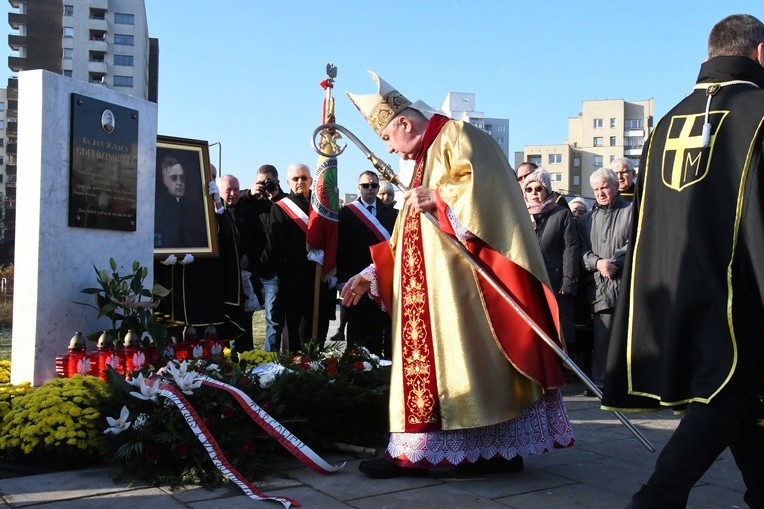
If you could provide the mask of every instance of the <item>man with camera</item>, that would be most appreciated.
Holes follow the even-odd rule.
[[[265,351],[279,351],[282,331],[284,326],[284,310],[282,302],[278,297],[278,276],[271,256],[272,248],[271,238],[269,232],[269,221],[272,204],[282,199],[285,195],[280,186],[277,169],[272,165],[266,164],[258,168],[257,177],[250,190],[243,191],[241,199],[252,205],[257,212],[260,220],[256,227],[260,229],[262,242],[254,259],[250,261],[253,284],[259,297],[262,291],[266,322],[266,334],[264,346]]]

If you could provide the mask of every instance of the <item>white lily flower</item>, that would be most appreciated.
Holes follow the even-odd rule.
[[[322,368],[321,364],[315,361],[312,361],[308,363],[308,365],[309,371],[313,372],[317,372],[321,370]]]
[[[168,372],[175,378],[181,378],[185,377],[188,372],[188,364],[185,359],[179,366],[173,361],[168,362],[166,368],[166,372]]]
[[[140,374],[133,380],[132,384],[140,388],[140,393],[136,392],[131,392],[131,395],[137,398],[144,400],[150,400],[156,402],[158,399],[159,393],[158,384],[150,385],[146,384],[145,380],[142,374]]]
[[[370,371],[372,370],[372,366],[370,362],[365,361],[363,362],[364,370],[365,371]]]
[[[121,410],[119,419],[115,419],[107,416],[106,419],[110,427],[105,430],[103,434],[118,434],[130,427],[132,421],[126,421],[129,416],[129,411],[127,407],[123,406]]]
[[[217,364],[211,363],[205,367],[205,370],[211,372],[216,372],[220,370],[219,366]]]
[[[199,388],[202,384],[202,380],[194,380],[197,374],[193,372],[187,374],[184,376],[174,376],[175,382],[178,387],[184,394],[191,395],[193,394],[193,390]]]

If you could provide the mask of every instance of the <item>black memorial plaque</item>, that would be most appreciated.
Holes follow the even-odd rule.
[[[77,94],[72,93],[69,213],[69,226],[124,231],[136,231],[138,137],[138,111]]]

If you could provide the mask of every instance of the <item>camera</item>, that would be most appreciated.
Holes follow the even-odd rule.
[[[276,184],[275,180],[271,179],[272,178],[268,178],[262,182],[262,185],[265,192],[271,193],[275,192],[278,188],[277,184]]]

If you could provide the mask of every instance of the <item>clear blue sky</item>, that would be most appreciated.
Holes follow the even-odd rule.
[[[322,87],[327,61],[339,66],[335,90],[337,122],[349,128],[370,148],[397,169],[398,157],[389,154],[346,96],[345,91],[364,94],[376,90],[366,70],[373,70],[413,101],[419,99],[440,107],[448,92],[475,92],[477,109],[492,117],[509,118],[509,152],[520,151],[524,145],[562,143],[567,137],[567,119],[579,113],[583,99],[655,100],[656,119],[691,90],[705,54],[706,38],[713,24],[727,15],[744,12],[764,19],[764,4],[761,0],[563,1],[459,0],[374,2],[343,0],[338,1],[186,0],[146,0],[150,36],[160,39],[159,133],[222,143],[222,172],[234,174],[248,188],[260,164],[272,163],[285,175],[288,164],[301,161],[315,168],[316,156],[310,146],[310,135],[321,120]],[[340,193],[354,192],[357,174],[372,167],[353,145],[339,159]],[[217,163],[217,147],[211,148],[211,160]]]

